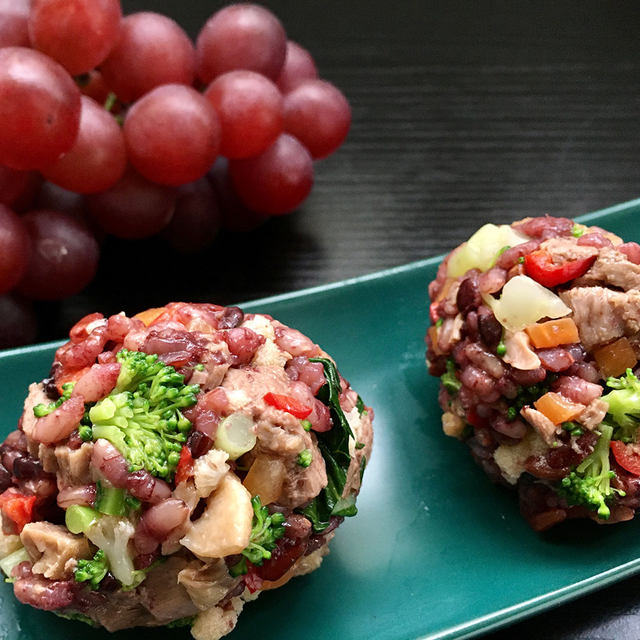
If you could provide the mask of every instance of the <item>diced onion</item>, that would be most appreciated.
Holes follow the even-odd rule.
[[[571,313],[571,309],[553,292],[526,276],[520,275],[509,280],[504,287],[500,299],[496,299],[489,295],[483,295],[484,301],[493,311],[499,322],[507,329],[514,332],[519,331],[543,318],[549,318],[553,319],[565,316]]]
[[[259,496],[263,505],[269,504],[276,501],[280,496],[286,472],[285,466],[282,460],[278,458],[264,455],[257,457],[246,476],[243,483],[252,496]]]
[[[494,265],[502,248],[511,247],[530,241],[529,237],[515,230],[510,225],[502,225],[486,224],[473,234],[469,240],[458,248],[449,258],[447,270],[448,276],[453,277],[461,276],[469,270],[475,268],[485,272]]]
[[[226,452],[231,460],[235,460],[252,449],[256,443],[256,436],[254,432],[254,421],[248,416],[241,413],[235,413],[222,420],[218,426],[215,442],[215,447]]]

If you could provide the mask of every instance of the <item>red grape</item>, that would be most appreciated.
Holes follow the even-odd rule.
[[[220,228],[220,213],[214,189],[205,177],[198,180],[178,187],[176,205],[174,214],[169,224],[163,232],[163,236],[172,247],[184,253],[194,252],[203,249],[213,242]]]
[[[267,151],[255,158],[230,161],[229,168],[231,177],[235,190],[245,204],[256,211],[276,215],[292,211],[303,202],[310,192],[313,182],[313,163],[309,152],[297,139],[284,133]]]
[[[320,80],[311,80],[303,83],[284,97],[284,110],[285,130],[300,140],[307,148],[314,159],[326,157],[338,148],[344,140],[349,130],[351,122],[351,112],[349,104],[343,94],[333,84]]]
[[[318,74],[316,66],[312,56],[307,50],[295,42],[290,40],[287,43],[287,51],[284,65],[276,83],[281,92],[285,94],[294,89],[306,80],[318,79]]]
[[[36,338],[37,330],[37,320],[30,303],[22,299],[8,295],[0,296],[0,348],[3,349],[22,345],[34,342]]]
[[[100,69],[106,83],[122,102],[132,102],[162,84],[174,83],[192,85],[195,74],[195,51],[191,40],[175,21],[161,14],[150,12],[142,12],[129,15],[122,20],[120,39]]]
[[[29,259],[30,249],[30,242],[27,230],[22,220],[14,212],[0,203],[0,294],[6,293],[16,285],[25,273]]]
[[[82,194],[67,190],[51,182],[45,181],[42,185],[36,199],[34,209],[47,209],[70,214],[82,223],[87,226],[96,239],[99,244],[102,243],[106,235],[103,229],[88,215],[86,202],[85,198]]]
[[[176,199],[175,189],[150,182],[132,170],[128,170],[118,183],[104,192],[87,196],[87,202],[91,217],[107,232],[118,237],[128,239],[142,238],[156,234],[168,224],[174,211]]]
[[[44,181],[38,193],[35,203],[35,208],[52,210],[70,214],[77,218],[82,219],[85,211],[85,200],[83,195],[65,189],[51,182]]]
[[[218,153],[220,134],[219,120],[215,110],[206,98],[193,89],[183,85],[171,84],[159,87],[144,96],[131,107],[126,116],[124,127],[124,135],[130,162],[144,177],[155,182],[175,186],[191,182],[205,175]]]
[[[0,163],[16,169],[38,169],[51,163],[73,146],[78,133],[80,117],[80,94],[79,89],[63,67],[40,52],[20,47],[8,47],[0,50],[0,149]]]
[[[79,134],[73,147],[54,163],[42,171],[46,178],[64,188],[79,193],[94,193],[103,191],[114,185],[122,176],[125,170],[127,158],[124,139],[121,129],[111,114],[89,97],[82,96],[82,107]]]
[[[58,300],[79,292],[91,281],[97,269],[99,250],[97,242],[86,226],[69,214],[48,210],[39,210],[27,213],[22,219],[26,225],[32,242],[32,251],[26,273],[16,289],[21,293],[30,298],[41,300]]]
[[[234,4],[220,10],[210,17],[200,32],[196,41],[198,75],[204,83],[208,83],[219,75],[229,71],[241,69],[251,70],[262,74],[273,80],[277,78],[283,66],[286,53],[286,33],[279,20],[269,11],[263,7],[253,4]]]
[[[77,80],[81,93],[93,99],[100,104],[104,105],[111,91],[105,82],[103,77],[100,71],[94,69],[86,74],[81,75]],[[112,108],[111,112],[114,112]]]
[[[21,201],[27,195],[33,196],[35,192],[35,187],[39,182],[37,175],[33,172],[16,170],[0,165],[0,203],[13,208],[16,203]]]
[[[46,54],[61,64],[73,75],[85,73],[102,63],[116,43],[119,33],[121,17],[120,0],[33,0],[29,23],[29,33],[32,46]]]
[[[259,213],[248,208],[240,199],[233,187],[228,171],[228,160],[220,156],[208,174],[208,178],[216,193],[218,205],[220,209],[222,227],[233,232],[246,232],[254,230],[266,222],[270,217],[266,214]]]
[[[31,0],[0,0],[0,47],[19,46],[29,46],[28,21]]]
[[[205,96],[215,108],[220,119],[222,135],[220,149],[221,154],[229,158],[246,158],[258,155],[269,147],[283,130],[282,97],[274,83],[260,74],[250,71],[232,71],[217,78],[205,92]]]

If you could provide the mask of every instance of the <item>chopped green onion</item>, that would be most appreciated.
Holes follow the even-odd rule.
[[[307,419],[305,419],[301,421],[301,424],[303,428],[305,431],[309,431],[312,429],[312,425],[310,421]]]
[[[309,449],[305,449],[298,454],[297,460],[297,464],[305,468],[309,467],[312,461],[312,453]]]
[[[78,433],[81,439],[85,442],[89,442],[93,440],[93,432],[91,427],[87,425],[81,425],[78,429]]]

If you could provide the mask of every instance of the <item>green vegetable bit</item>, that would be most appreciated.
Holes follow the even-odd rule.
[[[561,425],[564,430],[568,431],[571,436],[577,437],[582,436],[584,432],[580,425],[574,422],[566,422]]]
[[[446,363],[446,372],[440,378],[442,384],[449,393],[454,395],[458,392],[462,385],[456,374],[456,367],[453,359],[449,358]]]
[[[271,558],[271,553],[276,546],[277,540],[284,536],[285,530],[284,524],[285,518],[282,513],[274,513],[270,515],[266,506],[262,506],[260,496],[254,496],[251,501],[254,512],[251,534],[249,544],[242,552],[243,558],[230,569],[231,575],[235,577],[246,574],[248,569],[246,563],[247,558],[254,565],[261,566],[263,561]]]
[[[89,442],[93,440],[93,432],[91,427],[87,425],[82,425],[82,423],[78,429],[79,437],[85,442]]]
[[[122,366],[116,386],[110,395],[96,403],[89,411],[89,418],[92,425],[93,439],[104,438],[111,442],[127,460],[131,471],[145,469],[155,476],[171,480],[179,461],[181,449],[191,428],[191,423],[182,415],[182,410],[194,405],[197,401],[198,385],[185,385],[183,376],[177,373],[174,368],[161,362],[157,356],[123,349],[115,356]]]
[[[166,626],[168,628],[174,628],[191,627],[194,623],[197,616],[191,616],[189,617],[181,618],[168,623]]]
[[[567,476],[563,478],[558,488],[558,492],[565,497],[569,505],[580,505],[597,512],[598,516],[603,519],[608,519],[610,515],[610,507],[605,503],[616,494],[624,497],[625,492],[611,487],[611,479],[615,478],[615,472],[610,469],[609,447],[614,428],[604,423],[599,426],[601,434],[592,453],[588,456]]]
[[[62,385],[63,392],[59,399],[46,405],[41,403],[33,407],[33,413],[38,418],[48,415],[61,406],[63,402],[69,399],[76,383],[66,383]]]
[[[640,381],[633,373],[631,369],[627,369],[625,375],[618,378],[609,377],[606,383],[612,390],[601,399],[609,405],[608,414],[614,424],[614,439],[627,443],[636,442],[640,423]]]
[[[305,468],[309,467],[312,461],[312,453],[310,449],[305,449],[298,454],[297,461],[298,465]]]
[[[578,238],[580,238],[583,234],[584,236],[585,230],[586,230],[584,226],[576,223],[573,227],[572,229],[572,233],[573,237]]]
[[[312,426],[311,422],[307,419],[303,419],[301,422],[301,424],[304,430],[308,432],[311,431],[312,427]]]
[[[351,462],[349,439],[355,437],[340,405],[339,399],[341,391],[340,378],[333,362],[325,358],[313,358],[309,361],[323,364],[326,383],[317,394],[318,398],[329,407],[333,427],[328,431],[316,434],[319,448],[325,461],[328,481],[327,485],[315,499],[306,507],[300,510],[311,521],[315,532],[322,532],[329,524],[332,515],[346,517],[356,515],[355,495],[342,496],[346,484],[347,472]]]
[[[505,355],[506,355],[507,351],[506,344],[502,341],[500,341],[497,346],[496,349],[496,354],[501,357]]]
[[[108,573],[109,569],[108,561],[103,550],[99,549],[94,556],[92,560],[78,560],[77,566],[74,572],[74,577],[77,582],[88,582],[92,590],[98,589],[100,583]]]
[[[367,415],[367,411],[366,407],[362,399],[358,394],[356,403],[356,407],[360,416]]]

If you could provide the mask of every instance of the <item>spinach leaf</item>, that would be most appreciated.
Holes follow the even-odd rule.
[[[318,362],[322,364],[327,382],[318,392],[317,397],[329,407],[333,426],[331,430],[316,434],[319,447],[325,461],[328,480],[328,484],[316,498],[301,511],[312,523],[315,532],[321,532],[328,526],[331,516],[351,516],[356,515],[355,496],[342,497],[351,460],[349,448],[349,438],[355,437],[339,403],[341,389],[339,375],[333,362],[325,358],[312,358],[310,362]]]

